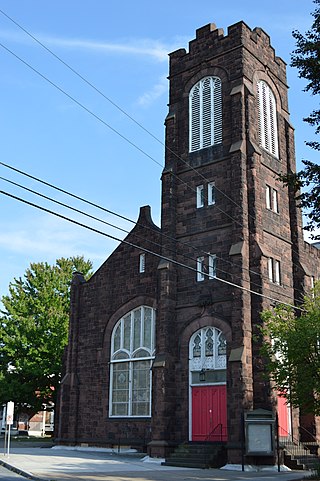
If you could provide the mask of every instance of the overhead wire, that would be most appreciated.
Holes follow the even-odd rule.
[[[0,13],[13,23],[27,35],[31,38],[55,58],[105,99],[137,125],[177,158],[199,175],[203,179],[208,182],[208,180],[200,171],[196,169],[159,139],[132,116],[128,113],[109,97],[105,94],[76,70],[72,67],[30,32],[2,10],[0,8]],[[76,99],[40,72],[27,62],[1,43],[0,44],[2,47],[56,88],[79,106],[92,115],[124,140],[162,168],[164,166],[129,139],[114,128]],[[215,190],[223,195],[235,205],[241,209],[243,208],[229,196],[215,185]],[[236,219],[218,206],[215,207],[217,209],[239,225],[243,227],[243,223]],[[189,184],[185,182],[177,175],[172,173],[178,180],[189,188],[195,191]],[[244,212],[243,214],[250,217],[255,220],[255,218],[252,214]]]
[[[96,233],[130,246],[139,250],[150,254],[184,268],[192,271],[196,273],[201,272],[196,268],[184,264],[174,259],[152,251],[129,241],[125,239],[121,239],[75,220],[56,212],[17,196],[0,189],[0,193],[35,208],[55,216]],[[285,305],[297,310],[303,311],[303,309],[267,295],[254,291],[253,290],[218,277],[214,276],[213,279],[239,289],[269,300],[278,304]],[[206,273],[201,271],[202,274],[207,277],[212,278],[212,275]]]
[[[150,230],[151,228],[145,225],[139,223],[131,219],[99,205],[61,188],[17,168],[0,161],[0,165],[1,165],[18,173],[58,191],[64,194],[81,201],[89,205],[136,225],[140,225],[144,228]],[[95,219],[95,220],[99,221],[99,218],[95,217],[55,200],[7,179],[0,177],[2,179],[18,186],[35,194],[49,199],[54,202]],[[209,253],[202,249],[197,249],[194,245],[177,239],[162,233],[161,234],[162,236],[179,244],[184,247],[188,247],[195,251],[208,255]],[[224,258],[216,254],[216,258],[223,262],[225,262],[235,267],[239,267],[243,270],[266,279],[268,277],[256,272]],[[129,233],[129,231],[117,227],[113,224],[100,220],[101,222],[111,226],[124,232]],[[177,255],[181,255],[186,258],[195,262],[197,260],[183,253],[177,253]],[[251,280],[252,285],[262,288],[263,286]],[[240,274],[232,273],[228,272],[228,274],[240,278]],[[296,289],[296,288],[282,284],[282,287],[284,287]],[[217,268],[222,272],[227,273],[227,271],[225,271],[219,267]]]
[[[59,56],[52,50],[24,27],[15,20],[1,9],[0,8],[0,13],[13,23],[27,35],[67,68],[74,74],[89,86],[123,114],[133,122],[140,128],[165,148],[165,150],[173,154],[177,159],[181,161],[190,168],[197,173],[200,177],[206,181],[209,181],[205,176],[191,165],[151,132],[151,131],[144,126],[125,110],[121,107],[113,100],[98,88],[68,63]],[[230,197],[225,193],[216,187],[217,191],[227,198],[237,206],[239,207],[239,204],[237,203]]]
[[[32,189],[25,186],[19,183],[6,178],[0,176],[0,180],[1,180],[24,190],[56,204],[92,219],[122,232],[128,234],[131,232],[127,230],[93,215],[50,197]],[[227,271],[216,265],[216,271],[220,272],[228,276],[234,277],[242,279],[241,273],[238,273]],[[161,248],[162,244],[151,240],[134,233],[134,238],[140,239],[153,245]],[[196,263],[197,259],[188,255],[184,253],[178,253],[178,255],[195,263]],[[262,284],[258,284],[258,283],[251,280],[249,285],[255,286],[260,289],[263,287]],[[219,260],[223,262],[227,262],[232,263],[221,257],[217,254],[214,256]],[[167,250],[176,254],[176,250],[167,246]],[[134,225],[138,225],[143,228],[147,227],[143,224],[139,224],[137,221]],[[195,251],[197,249],[192,245],[188,245],[188,247],[192,247]],[[175,240],[177,243],[181,243],[178,240],[171,238],[171,240]],[[116,215],[118,215],[115,212],[109,211]],[[205,266],[208,270],[210,266]],[[202,251],[206,254],[208,252]]]
[[[232,220],[240,225],[244,225],[243,224],[231,216],[230,216],[216,205],[215,204],[216,209],[222,212],[232,219]],[[58,90],[62,91],[61,92],[66,94],[69,98],[73,99],[73,97],[68,95],[70,94],[63,92],[65,91],[58,86],[57,85]],[[56,188],[59,190],[69,195],[70,195],[68,192],[63,190],[64,189]],[[85,201],[100,208],[102,207],[92,203],[89,201]],[[44,181],[40,181],[52,187],[54,186]],[[0,164],[9,167],[9,165],[2,162],[0,162]],[[33,178],[37,179],[29,174],[27,174],[23,173],[23,174]],[[55,84],[48,79],[49,83],[55,86],[57,86]],[[85,107],[82,107],[86,110],[90,113],[91,113],[91,111]],[[188,184],[183,181],[182,181],[187,187],[191,187]],[[93,113],[91,114],[98,119],[101,119]],[[45,79],[47,78],[40,73],[38,74]],[[23,172],[17,169],[13,168],[13,170],[15,170],[21,173]],[[259,275],[254,271],[250,271],[255,275]],[[75,100],[75,102],[81,106],[82,104]],[[141,152],[145,152],[143,150],[138,147],[137,147]],[[125,139],[127,138],[123,136],[121,136],[123,135],[119,133],[119,135]],[[106,123],[102,120],[102,119],[100,120],[108,126],[110,126]],[[146,155],[152,159],[153,158],[146,153]],[[72,196],[77,198],[79,196],[73,195]],[[291,286],[282,286],[285,287],[291,288]],[[117,132],[116,130],[111,127],[111,129]],[[119,217],[121,217],[125,219],[124,215]],[[237,275],[233,273],[232,273],[231,275]],[[129,141],[128,139],[129,143],[131,143],[130,139]],[[206,254],[210,254],[207,251]],[[177,178],[181,181],[179,177]],[[158,163],[160,165],[157,161],[154,162]],[[34,70],[32,66],[32,70]],[[132,143],[132,145],[136,145],[134,144]],[[2,45],[1,42],[0,45]],[[24,60],[23,63],[25,63]],[[135,221],[130,221],[133,222]],[[238,264],[233,264],[236,265]]]
[[[2,10],[0,8],[0,13],[3,15],[13,23],[55,58],[100,95],[111,104],[149,135],[177,158],[199,175],[203,179],[208,182],[208,180],[200,171],[196,169],[175,152],[146,128],[131,115],[122,108],[115,102],[111,98],[106,95],[91,82],[82,75],[48,47],[30,32]],[[216,186],[215,187],[216,191],[220,193],[227,198],[237,206],[241,208],[233,199],[222,191]],[[241,223],[232,217],[226,212],[219,207],[217,207],[218,210],[226,215],[233,220],[237,222],[241,225]],[[148,157],[163,168],[163,165],[158,162],[148,154],[145,153]],[[180,177],[173,173],[179,180],[179,181],[188,186]],[[137,147],[134,143],[130,144]],[[29,63],[25,63],[28,67]],[[47,79],[44,75],[43,79]],[[122,138],[127,139],[123,135]],[[19,60],[20,57],[16,56]],[[115,129],[114,131],[119,134]],[[23,59],[20,60],[24,62]],[[108,126],[110,128],[109,123]]]
[[[18,55],[10,49],[0,42],[0,46],[9,53],[29,68],[43,79],[84,110],[120,137],[127,142],[141,153],[157,164],[163,168],[163,165],[142,149],[136,144],[122,134],[116,129],[103,119],[66,91],[35,68],[29,63],[23,59]]]
[[[84,211],[57,200],[25,186],[21,184],[6,178],[0,176],[0,180],[2,180],[10,184],[20,188],[31,193],[51,202],[80,214],[94,220],[104,224],[129,235],[130,231],[111,223],[90,214]],[[158,247],[162,247],[162,244],[151,240],[145,237],[140,236],[134,232],[134,237],[154,245]],[[190,260],[195,261],[195,259],[183,253],[182,256]],[[136,221],[135,225],[139,225],[143,228],[147,226],[137,223]],[[169,251],[175,252],[175,250],[168,248]],[[118,215],[114,212],[108,211],[115,215]],[[128,219],[125,220],[129,220],[134,223],[135,222]],[[159,230],[159,234],[161,234],[160,229]],[[152,228],[149,229],[152,230]]]
[[[125,110],[121,107],[113,100],[98,88],[68,63],[55,53],[55,52],[42,42],[34,35],[14,19],[1,9],[0,8],[0,13],[20,29],[34,41],[38,44],[63,65],[100,95],[123,114],[159,143],[168,151],[198,174],[202,178],[207,181],[209,180],[205,176],[186,161],[152,133]],[[225,193],[215,186],[215,190],[227,198],[237,206],[241,208],[241,206]],[[163,165],[150,156],[141,149],[141,152],[148,156],[152,160],[163,168]],[[216,206],[217,209],[228,216],[233,220],[236,220],[233,218],[223,210]],[[243,212],[254,220],[256,219],[252,214]],[[114,132],[121,135],[118,131],[114,130]],[[130,142],[127,138],[123,136],[124,139]],[[132,145],[139,149],[139,147],[134,144]],[[300,269],[301,269],[301,266],[295,265]],[[108,124],[107,126],[112,129],[112,127]],[[243,223],[236,222],[243,226]],[[50,80],[45,77],[44,78],[50,82]],[[14,56],[15,54],[8,49]],[[24,63],[23,59],[18,58]],[[36,72],[40,75],[42,74],[34,70]],[[31,68],[33,67],[26,63]],[[180,181],[182,180],[177,176]]]
[[[139,223],[129,218],[118,213],[86,199],[73,193],[37,177],[30,174],[9,164],[0,161],[0,165],[5,167],[29,178],[45,185],[64,194],[98,209],[102,210],[102,211],[120,218],[135,225],[139,225]],[[189,247],[195,250],[197,249],[193,245],[186,242],[180,241],[165,234],[161,231],[161,236],[169,240],[172,240],[186,247]],[[151,230],[149,226],[142,225],[143,228]],[[209,253],[206,251],[202,250],[205,255]]]
[[[208,180],[205,176],[173,151],[140,123],[100,90],[96,87],[54,52],[38,39],[2,10],[0,8],[0,13],[6,17],[31,38],[66,67],[92,88],[115,107],[146,132],[173,154],[206,181]],[[48,82],[75,103],[97,119],[119,136],[141,152],[158,165],[163,168],[163,165],[126,137],[83,104],[36,69],[30,64],[20,57],[7,47],[1,43],[0,44],[2,47],[27,66],[41,77]],[[243,227],[243,223],[240,222],[218,206],[215,208]],[[215,186],[215,190],[223,195],[231,201],[237,206],[241,208],[242,207],[226,194]],[[180,182],[195,191],[195,189],[185,182],[178,176],[174,174]],[[255,275],[259,275],[257,272],[244,268]],[[230,264],[238,265],[224,259],[222,259]],[[254,219],[254,217],[249,213],[248,215]]]
[[[0,46],[20,61],[43,79],[45,80],[68,98],[74,102],[80,107],[120,137],[141,153],[158,165],[163,168],[163,165],[146,152],[141,148],[134,142],[129,139],[124,135],[95,113],[78,100],[55,83],[10,49],[0,42]],[[181,183],[195,192],[196,190],[186,182],[177,175],[172,172],[171,174]],[[243,225],[239,220],[233,217],[229,214],[219,207],[217,207],[218,210],[235,222],[241,226]]]

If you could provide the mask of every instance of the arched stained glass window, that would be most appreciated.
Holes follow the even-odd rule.
[[[189,148],[190,152],[196,151],[222,142],[222,100],[221,79],[217,77],[206,77],[202,79],[191,89],[189,97]]]
[[[266,82],[261,80],[257,84],[257,97],[259,121],[259,143],[263,148],[278,158],[278,138],[277,117],[276,102],[275,97],[270,87]]]
[[[155,310],[146,306],[142,306],[127,314],[117,322],[113,330],[111,341],[110,378],[110,416],[124,417],[151,416],[151,362],[154,357],[155,343]]]

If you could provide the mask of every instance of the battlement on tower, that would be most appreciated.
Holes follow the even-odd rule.
[[[276,56],[275,51],[271,44],[269,35],[261,28],[257,27],[252,30],[245,22],[241,21],[228,27],[228,34],[224,35],[224,30],[216,27],[215,23],[210,23],[196,30],[196,38],[189,42],[189,51],[183,48],[175,51],[170,54],[170,75],[174,75],[182,72],[183,70],[191,68],[197,63],[201,64],[209,59],[219,61],[219,57],[224,57],[232,52],[242,48],[260,60],[262,67],[267,67],[273,70],[274,74],[284,82],[286,82],[286,64],[280,57]]]

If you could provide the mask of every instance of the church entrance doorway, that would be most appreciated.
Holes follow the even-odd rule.
[[[226,340],[223,334],[219,329],[212,327],[204,327],[194,333],[190,340],[189,349],[190,401],[190,420],[189,439],[192,441],[204,442],[227,441],[227,401],[226,378]]]

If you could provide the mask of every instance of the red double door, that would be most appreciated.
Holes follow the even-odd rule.
[[[226,385],[221,386],[210,386],[192,387],[192,441],[227,441],[227,413],[226,390]]]

